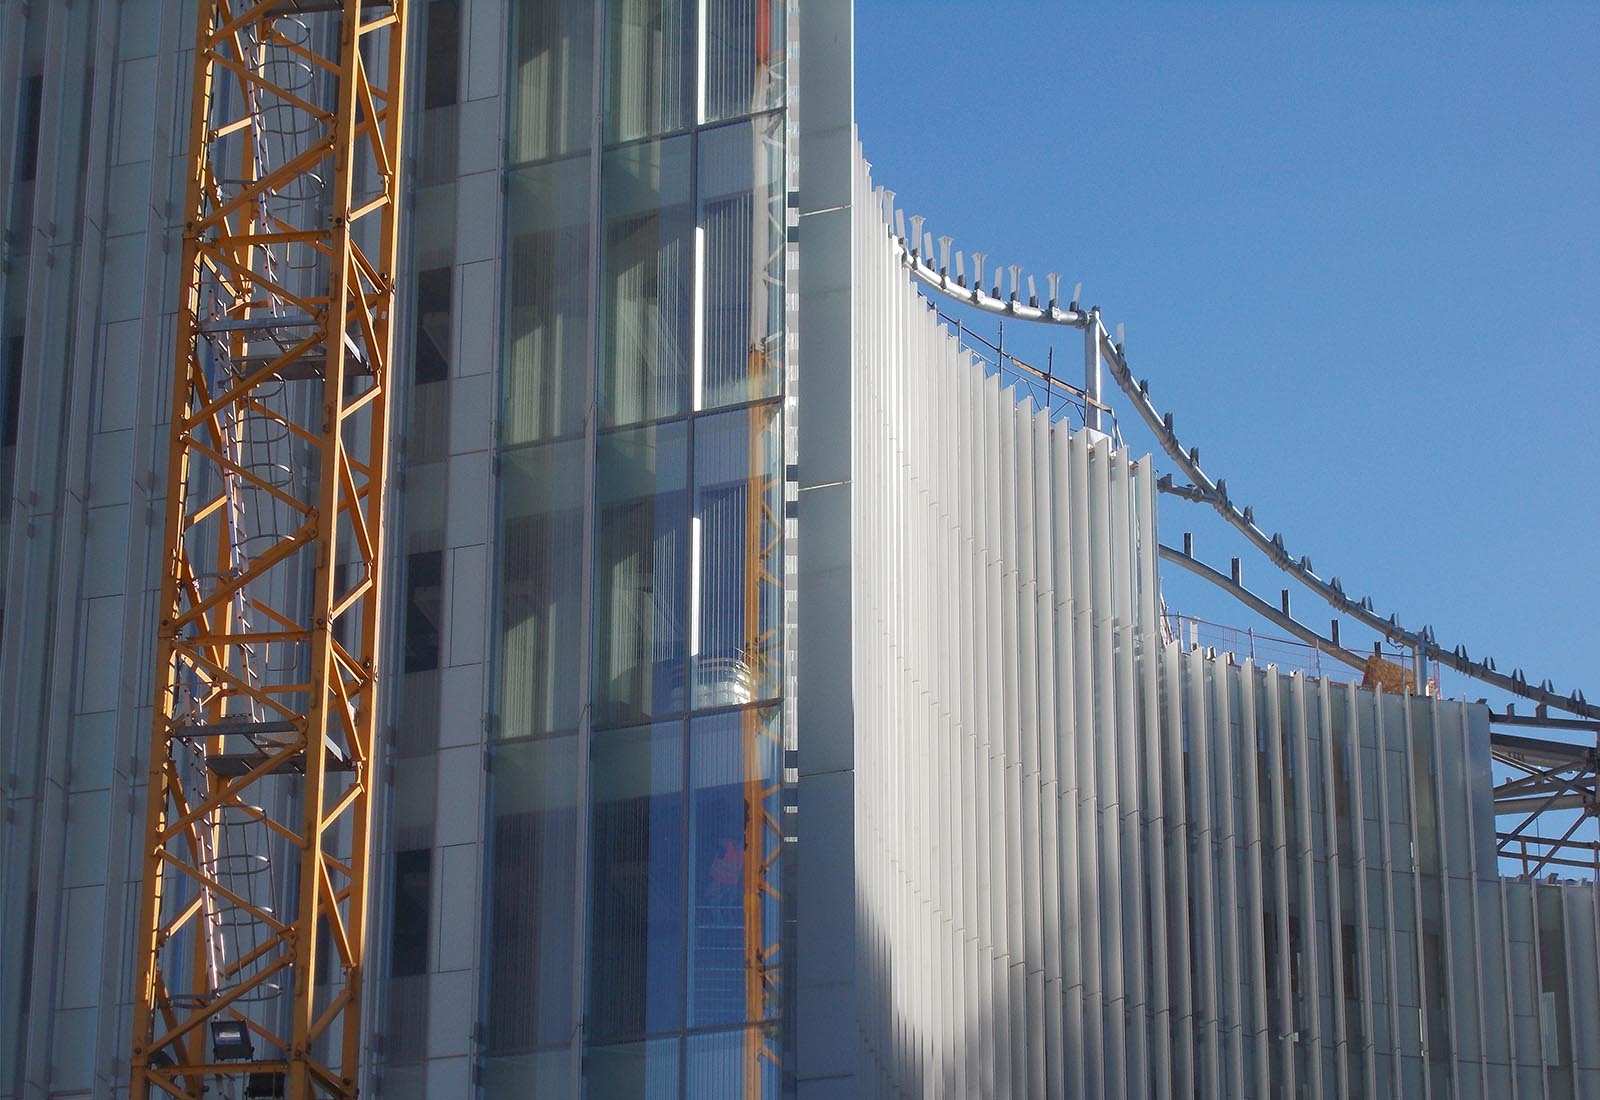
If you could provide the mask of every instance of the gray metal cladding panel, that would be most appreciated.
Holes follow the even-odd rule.
[[[126,884],[134,875],[148,725],[150,611],[157,574],[164,446],[172,326],[163,306],[178,263],[166,213],[182,195],[182,152],[174,97],[193,40],[192,15],[153,0],[0,6],[0,226],[6,237],[0,275],[0,603],[0,761],[5,807],[0,844],[0,1097],[105,1086],[126,1052],[134,906]]]

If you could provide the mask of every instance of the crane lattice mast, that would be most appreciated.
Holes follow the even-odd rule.
[[[345,1098],[357,1095],[366,935],[383,540],[402,140],[406,0],[199,0],[182,249],[141,900],[130,1095]]]

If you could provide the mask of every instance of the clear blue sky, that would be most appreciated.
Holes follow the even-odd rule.
[[[1439,639],[1600,700],[1600,34],[1600,4],[1096,4],[857,1],[857,113],[862,141],[876,177],[938,233],[1040,276],[1054,268],[1127,331],[1128,358],[1208,471],[1318,569],[1412,625],[1433,624]],[[1168,499],[1160,516],[1164,542],[1193,529],[1199,555],[1226,571],[1229,556],[1245,554],[1245,581],[1272,601],[1285,579],[1248,551],[1209,509]],[[1173,609],[1245,623],[1243,608],[1169,567],[1165,586]],[[1081,342],[1043,329],[1030,340],[1081,360]],[[1325,627],[1328,614],[1305,590],[1294,591],[1296,614]],[[1155,447],[1124,402],[1120,423],[1135,448]],[[1488,694],[1450,674],[1446,693]]]

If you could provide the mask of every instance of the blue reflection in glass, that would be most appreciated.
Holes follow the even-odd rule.
[[[780,890],[778,855],[781,844],[776,832],[781,744],[776,706],[707,716],[691,722],[690,882],[693,900],[690,933],[689,1026],[702,1027],[776,1017],[778,1008],[776,977],[781,965],[777,952]]]
[[[697,1100],[777,1100],[780,1086],[780,1068],[776,1036],[771,1026],[692,1035],[688,1037],[686,1053],[686,1095]],[[759,1092],[747,1092],[747,1072],[752,1066],[759,1085]]]

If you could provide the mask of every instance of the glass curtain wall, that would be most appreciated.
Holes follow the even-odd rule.
[[[485,1097],[635,1098],[777,1097],[780,1083],[781,683],[784,272],[783,5],[769,0],[514,0],[509,100],[507,273],[499,471],[496,741],[492,744],[483,1081]]]

